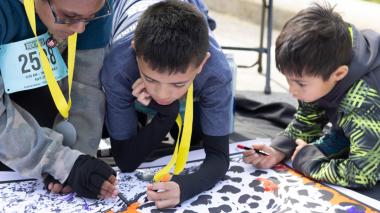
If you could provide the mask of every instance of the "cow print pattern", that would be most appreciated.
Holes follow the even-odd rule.
[[[196,196],[184,202],[175,208],[160,210],[156,208],[153,202],[144,203],[146,186],[147,182],[137,178],[136,173],[118,173],[119,189],[128,200],[138,200],[142,205],[137,209],[141,212],[181,212],[185,213],[200,212],[220,213],[225,212],[321,212],[364,212],[366,207],[351,203],[339,203],[334,205],[330,202],[334,196],[331,192],[315,187],[315,184],[304,184],[302,179],[286,171],[264,170],[259,170],[242,162],[241,155],[231,157],[230,168],[224,178],[211,189]],[[119,199],[96,200],[81,198],[71,194],[63,196],[47,192],[43,187],[42,181],[23,181],[21,182],[16,182],[0,184],[0,212],[105,212],[111,210],[115,212],[126,209],[125,204]],[[275,190],[271,191],[265,190],[262,179],[271,181],[279,187]],[[200,162],[188,163],[185,173],[191,173],[195,171],[199,168]],[[150,168],[148,172],[156,172],[160,168]]]

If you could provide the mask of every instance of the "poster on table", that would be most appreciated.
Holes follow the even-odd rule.
[[[132,173],[118,173],[119,190],[133,205],[128,207],[120,198],[101,200],[96,200],[79,197],[74,194],[60,195],[49,193],[45,190],[42,182],[38,180],[31,180],[15,182],[0,183],[0,212],[183,212],[187,213],[196,212],[209,212],[213,213],[226,212],[321,212],[348,212],[352,213],[363,212],[371,212],[376,210],[340,193],[333,189],[315,182],[303,177],[286,166],[280,165],[268,170],[260,170],[242,162],[242,156],[239,154],[231,156],[230,168],[225,176],[212,188],[184,202],[175,208],[160,210],[156,208],[153,202],[145,202],[147,181],[139,179],[142,173],[155,173],[160,167],[140,169]],[[198,169],[201,161],[189,162],[184,173],[192,173]]]

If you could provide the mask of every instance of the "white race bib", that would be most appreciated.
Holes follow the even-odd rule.
[[[41,87],[47,85],[40,58],[35,37],[28,39],[0,46],[0,69],[5,88],[5,92],[9,94],[12,93]],[[67,76],[67,67],[57,47],[53,48],[48,48],[46,45],[46,40],[50,37],[48,33],[39,36],[38,39],[47,56],[53,71],[56,80],[58,81]]]

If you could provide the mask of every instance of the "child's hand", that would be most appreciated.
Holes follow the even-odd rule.
[[[296,139],[296,141],[295,141],[297,145],[297,146],[291,158],[291,159],[293,162],[295,157],[302,148],[308,144],[303,140],[301,139]]]
[[[267,169],[272,167],[280,162],[285,158],[285,154],[279,151],[278,151],[271,147],[264,144],[257,144],[253,145],[253,149],[261,150],[269,154],[269,156],[266,156],[258,154],[253,150],[250,150],[243,152],[243,157],[244,155],[243,161],[246,163],[251,164],[257,168],[262,169]]]
[[[157,208],[167,208],[174,207],[178,204],[180,203],[180,189],[179,185],[175,182],[174,181],[170,181],[168,182],[158,182],[151,184],[150,183],[147,187],[147,194],[148,200],[153,201],[154,201]]]
[[[88,155],[80,155],[77,160],[76,160],[68,178],[67,179],[67,185],[71,186],[74,191],[80,196],[94,199],[97,198],[101,199],[113,197],[116,197],[118,193],[116,177],[116,172],[109,166],[103,161]]]
[[[116,177],[113,175],[112,175],[108,178],[109,179],[104,181],[101,187],[100,193],[98,196],[99,199],[114,198],[116,197],[119,192],[117,188],[117,182],[118,184]]]
[[[61,184],[58,180],[54,179],[51,175],[47,175],[44,179],[44,181],[43,181],[47,190],[54,193],[67,194],[72,192],[72,188],[68,185]]]
[[[138,102],[139,102],[145,106],[148,106],[151,100],[151,96],[147,93],[144,82],[142,82],[144,81],[140,78],[133,83],[132,87],[133,91],[132,90],[132,95],[137,98]]]

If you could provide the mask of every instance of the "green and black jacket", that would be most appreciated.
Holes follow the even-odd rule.
[[[293,162],[293,167],[305,175],[319,181],[323,181],[352,188],[372,187],[377,183],[380,172],[380,98],[379,94],[380,82],[380,35],[373,31],[359,31],[353,27],[353,56],[348,75],[341,81],[325,96],[313,103],[300,102],[294,118],[285,130],[272,141],[272,146],[290,157],[296,146],[295,139],[300,138],[310,143],[298,152]],[[332,123],[332,132],[339,132],[347,142],[347,146],[342,146],[341,139],[332,138],[325,134],[323,130],[327,123]],[[328,144],[337,147],[330,149],[337,151],[334,153],[322,152],[319,145]]]

